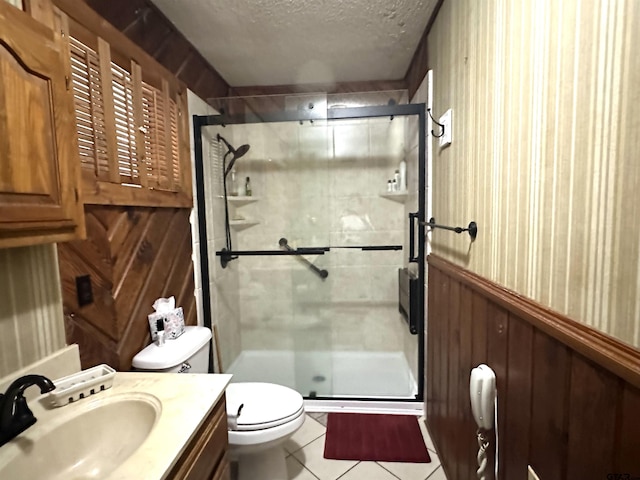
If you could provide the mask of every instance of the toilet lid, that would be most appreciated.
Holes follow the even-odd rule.
[[[243,405],[240,415],[237,420],[237,430],[241,431],[265,429],[284,424],[300,416],[303,412],[303,397],[296,391],[290,388],[279,385],[267,383],[240,383],[230,383],[226,390],[227,414],[234,415],[238,412],[239,406]]]

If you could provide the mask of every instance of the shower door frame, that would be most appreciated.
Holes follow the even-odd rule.
[[[409,253],[409,263],[418,263],[419,292],[418,335],[418,391],[414,399],[388,398],[396,402],[424,402],[425,366],[425,261],[426,185],[426,105],[422,103],[412,104],[335,108],[326,110],[326,117],[317,110],[303,110],[262,113],[255,120],[247,119],[245,115],[193,115],[196,191],[197,201],[203,305],[203,322],[205,327],[212,329],[211,308],[211,294],[209,284],[209,265],[204,184],[202,128],[208,126],[221,126],[240,124],[313,121],[320,120],[347,120],[386,117],[418,116],[418,214],[409,214],[410,232],[414,230],[416,219],[418,224],[417,239],[410,237]],[[332,397],[314,397],[313,400],[385,401],[385,397]],[[210,348],[209,363],[209,373],[213,373],[213,352]],[[417,241],[417,257],[414,256],[414,248]]]

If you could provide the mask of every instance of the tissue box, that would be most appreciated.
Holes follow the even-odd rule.
[[[165,338],[169,339],[173,339],[177,338],[184,333],[185,324],[184,323],[184,316],[182,307],[178,307],[166,312],[155,312],[148,315],[149,324],[152,341],[156,342],[157,336],[157,320],[162,319],[164,324]]]

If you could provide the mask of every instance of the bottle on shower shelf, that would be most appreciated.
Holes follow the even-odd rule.
[[[398,190],[401,191],[406,191],[407,189],[407,165],[405,160],[404,159],[400,162],[399,167],[399,179]]]
[[[252,189],[249,176],[246,177],[245,188],[245,195],[248,196],[252,196]]]
[[[229,194],[232,196],[238,196],[239,192],[239,191],[235,168],[234,167],[231,171],[230,183]]]

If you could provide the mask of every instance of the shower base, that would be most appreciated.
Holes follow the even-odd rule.
[[[261,350],[244,350],[237,358],[226,372],[234,375],[232,382],[243,382],[256,381],[274,383],[287,386],[298,391],[306,398],[414,399],[417,391],[417,384],[403,352],[318,351],[304,352]]]

